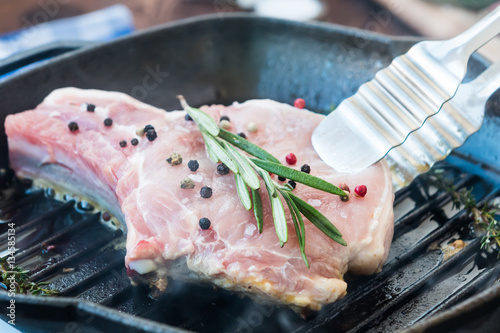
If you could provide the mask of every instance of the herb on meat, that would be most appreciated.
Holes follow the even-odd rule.
[[[444,191],[450,195],[452,199],[453,207],[459,209],[464,208],[474,221],[474,222],[484,233],[481,239],[481,249],[489,249],[492,244],[496,244],[497,248],[500,248],[500,221],[495,218],[498,210],[498,206],[493,206],[486,202],[481,208],[477,206],[476,199],[472,193],[472,189],[467,189],[463,188],[458,190],[451,179],[445,178],[443,169],[436,169],[429,173],[427,177],[430,183],[440,190]],[[500,251],[498,255],[500,258]]]
[[[5,258],[0,258],[0,282],[10,291],[13,285],[16,293],[20,293],[44,296],[51,296],[55,295],[59,293],[59,291],[43,287],[50,283],[44,282],[35,283],[30,281],[28,275],[29,271],[25,269],[18,266],[12,264]]]
[[[264,182],[270,200],[275,230],[281,246],[287,242],[288,236],[287,219],[282,201],[279,193],[288,206],[298,239],[300,248],[306,267],[310,267],[305,252],[305,230],[302,215],[330,238],[342,245],[347,245],[338,229],[322,214],[312,206],[296,196],[292,192],[297,182],[341,197],[346,197],[347,193],[335,186],[319,178],[312,176],[307,173],[284,166],[273,156],[263,149],[248,141],[243,137],[219,128],[215,122],[210,116],[198,109],[190,107],[182,96],[178,96],[182,106],[187,113],[197,124],[203,136],[208,156],[215,163],[220,162],[235,173],[235,178],[238,195],[245,209],[249,210],[253,208],[259,232],[263,232],[263,220],[262,201],[259,191],[260,185],[259,176]],[[278,174],[279,179],[290,179],[290,182],[282,186],[271,179],[270,173]],[[241,149],[255,158],[248,157],[235,148]]]

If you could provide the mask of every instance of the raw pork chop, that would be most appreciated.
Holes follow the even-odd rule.
[[[203,280],[231,290],[243,291],[262,299],[270,299],[298,308],[320,309],[322,305],[332,302],[345,295],[347,286],[342,277],[348,271],[363,274],[379,272],[387,256],[393,232],[393,197],[390,173],[385,162],[377,164],[356,175],[336,173],[319,159],[310,142],[312,131],[324,116],[269,100],[253,100],[227,107],[216,105],[202,108],[217,121],[223,114],[229,117],[233,132],[245,132],[249,140],[264,148],[284,163],[286,154],[293,152],[298,157],[297,168],[308,163],[312,174],[335,184],[346,183],[351,189],[360,184],[366,185],[369,191],[363,199],[352,195],[348,202],[342,202],[339,197],[298,184],[294,193],[318,209],[338,227],[348,245],[344,247],[334,242],[306,220],[306,253],[310,262],[310,270],[303,263],[292,222],[288,220],[289,242],[281,249],[275,232],[265,187],[260,190],[264,205],[264,232],[259,234],[252,211],[246,211],[238,200],[233,173],[218,175],[216,165],[207,158],[202,137],[195,123],[185,120],[185,111],[167,112],[139,102],[121,93],[65,88],[54,91],[34,110],[8,116],[5,124],[10,152],[10,164],[19,176],[38,179],[39,183],[56,187],[63,191],[80,195],[112,214],[119,221],[127,225],[127,246],[126,265],[133,281],[148,281],[162,291],[166,285],[166,277],[184,280]],[[154,125],[158,138],[153,141],[136,135],[136,130],[148,124]],[[174,152],[182,155],[183,163],[173,166],[165,161]],[[195,182],[195,189],[180,189],[180,182],[188,176]],[[200,229],[198,220],[205,216],[212,222],[209,230]],[[213,195],[209,198],[202,198],[199,190],[204,186],[212,187]],[[187,166],[188,160],[197,160],[200,168],[193,173]],[[246,128],[250,121],[258,125],[258,131],[250,134]],[[84,102],[97,105],[94,112],[86,111]],[[78,124],[78,131],[70,131],[67,124],[73,121]],[[105,117],[113,120],[112,126],[104,126]],[[139,143],[136,147],[129,142],[137,136]],[[119,143],[122,139],[128,142],[123,149]]]

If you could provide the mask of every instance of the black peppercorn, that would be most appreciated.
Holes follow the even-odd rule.
[[[221,115],[220,121],[227,120],[225,121],[230,121],[229,117],[225,115],[223,115],[222,117]]]
[[[188,163],[188,169],[189,167],[190,171],[195,172],[198,170],[199,166],[199,164],[197,160],[190,160]]]
[[[287,182],[289,183],[288,184],[294,189],[296,188],[296,182],[292,180],[291,180]]]
[[[305,163],[302,167],[301,165],[301,171],[306,173],[309,174],[311,170],[310,166],[306,164]]]
[[[278,180],[281,181],[286,181],[286,178],[281,176],[278,176]]]
[[[206,186],[205,186],[201,188],[200,193],[201,197],[204,198],[210,198],[212,195],[212,189],[210,187]]]
[[[146,132],[151,129],[154,130],[154,127],[151,125],[149,124],[144,127],[144,132]]]
[[[185,120],[188,121],[193,121],[192,117],[188,114],[185,115]]]
[[[340,197],[341,201],[345,202],[349,201],[349,194],[345,195],[347,196],[342,196]]]
[[[210,228],[211,222],[208,218],[207,218],[204,217],[199,220],[199,225],[201,229],[206,230]]]
[[[124,148],[125,147],[127,146],[127,141],[123,140],[119,142],[120,147]]]
[[[93,104],[87,104],[87,111],[92,112],[94,112],[95,111],[95,107],[97,107]]]
[[[241,132],[237,134],[239,135],[237,136],[239,136],[245,139],[247,138],[245,134],[246,133]]]
[[[73,132],[78,130],[79,128],[77,123],[75,122],[71,122],[68,124],[69,130]]]
[[[134,146],[137,146],[139,142],[140,141],[136,138],[134,138],[131,140],[131,144]]]
[[[106,118],[104,121],[104,125],[107,127],[111,126],[113,123],[112,119],[110,118]]]
[[[217,173],[221,175],[225,175],[229,173],[230,170],[229,169],[224,163],[222,163],[217,166]]]
[[[146,136],[149,141],[153,141],[157,138],[157,134],[155,130],[153,129],[148,129],[146,133]]]

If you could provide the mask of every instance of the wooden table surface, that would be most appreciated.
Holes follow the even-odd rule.
[[[182,18],[221,11],[237,11],[234,0],[128,0],[124,1],[106,0],[2,0],[2,6],[0,10],[0,34],[27,27],[37,21],[58,19],[82,14],[118,3],[124,4],[132,11],[137,30]],[[362,0],[324,0],[329,10],[321,20],[344,25],[361,28],[393,35],[415,35],[417,34],[395,17],[387,18],[387,11],[372,1]],[[46,14],[40,16],[40,12]]]

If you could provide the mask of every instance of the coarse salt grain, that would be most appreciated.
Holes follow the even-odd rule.
[[[194,181],[199,183],[200,182],[203,180],[203,176],[200,174],[192,174],[188,175],[188,178],[192,179]]]
[[[253,236],[256,230],[257,229],[255,225],[251,223],[247,223],[245,227],[245,235],[248,236]]]
[[[308,202],[311,206],[316,207],[322,206],[321,205],[321,201],[316,199],[309,199]]]

